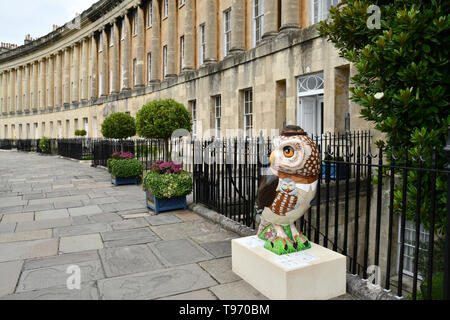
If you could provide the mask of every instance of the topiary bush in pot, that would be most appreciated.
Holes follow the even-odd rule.
[[[143,168],[142,164],[139,160],[135,159],[132,153],[115,152],[110,159],[107,160],[108,171],[111,173],[111,178],[112,183],[116,185],[129,184],[138,184],[142,177]]]
[[[51,153],[50,138],[44,137],[42,137],[39,141],[39,149],[41,150],[41,154],[42,153],[48,154]]]

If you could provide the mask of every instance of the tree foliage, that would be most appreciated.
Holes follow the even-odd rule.
[[[449,88],[450,80],[450,31],[449,1],[441,0],[398,0],[394,1],[352,0],[343,0],[341,5],[330,8],[330,20],[321,22],[319,29],[320,34],[328,38],[338,50],[340,55],[354,65],[358,72],[352,79],[351,100],[361,105],[361,117],[373,123],[376,129],[386,134],[386,149],[389,160],[392,149],[397,159],[394,164],[403,164],[406,157],[409,164],[417,163],[420,155],[425,159],[423,167],[431,167],[432,149],[437,148],[437,168],[445,167],[446,160],[443,148],[446,143],[447,129],[450,124]],[[442,232],[445,225],[446,184],[444,176],[438,175],[436,184],[437,190],[436,206],[437,212],[436,228]],[[428,229],[430,218],[431,173],[424,173],[422,177],[422,202],[419,209],[421,221]],[[407,209],[407,219],[415,220],[416,202],[418,190],[418,172],[413,170],[408,172]],[[367,22],[373,12],[367,10],[372,3],[379,6],[381,15],[380,28],[369,28]],[[401,188],[395,191],[395,212],[402,212],[402,193]]]
[[[145,105],[137,112],[136,121],[137,132],[139,136],[147,138],[162,139],[166,140],[170,138],[173,132],[177,129],[185,129],[191,133],[192,127],[192,118],[190,114],[183,104],[179,103],[172,99],[165,99],[161,100],[155,100],[150,102]]]
[[[102,131],[101,129],[102,134],[105,138],[118,139],[125,139],[134,136],[136,133],[136,126],[135,119],[130,115],[122,112],[118,112],[112,114],[105,119],[102,124]]]

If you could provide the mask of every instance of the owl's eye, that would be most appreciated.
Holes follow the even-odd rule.
[[[294,156],[294,149],[292,147],[288,146],[287,146],[283,148],[283,153],[285,157],[290,158]]]

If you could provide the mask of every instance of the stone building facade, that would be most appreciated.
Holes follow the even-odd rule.
[[[338,0],[100,0],[73,20],[42,37],[0,55],[0,138],[71,138],[76,129],[86,129],[89,137],[101,137],[101,122],[112,112],[129,112],[133,117],[142,105],[154,99],[172,98],[184,104],[194,116],[194,133],[197,137],[235,135],[238,128],[244,135],[258,135],[262,129],[268,135],[285,124],[299,124],[310,133],[365,129],[369,126],[359,118],[359,107],[348,101],[349,78],[355,68],[339,57],[332,45],[318,35],[316,24],[327,16],[330,5],[336,5]]]

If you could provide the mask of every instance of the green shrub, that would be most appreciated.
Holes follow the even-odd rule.
[[[107,164],[108,172],[111,173],[112,171],[112,167],[114,162],[117,161],[118,161],[118,159],[110,158],[107,160]]]
[[[123,159],[119,160],[113,159],[113,161],[110,161],[111,168],[111,172],[113,176],[121,178],[134,177],[138,177],[139,179],[142,175],[143,168],[142,164],[139,160],[135,159]]]
[[[75,136],[86,136],[87,134],[86,130],[82,129],[83,130],[75,130]]]
[[[169,198],[183,196],[188,195],[192,190],[192,179],[189,173],[185,171],[177,174],[171,173],[167,173],[161,174],[156,171],[151,171],[146,174],[146,178],[144,181],[144,190],[150,189],[153,194],[158,198]]]
[[[102,128],[101,130],[102,134],[105,138],[120,139],[125,139],[134,136],[136,133],[136,124],[134,118],[128,114],[120,112],[112,114],[105,119],[102,124]]]
[[[46,137],[42,137],[39,142],[39,147],[43,154],[44,153],[50,153],[51,150],[50,145],[50,139]]]

